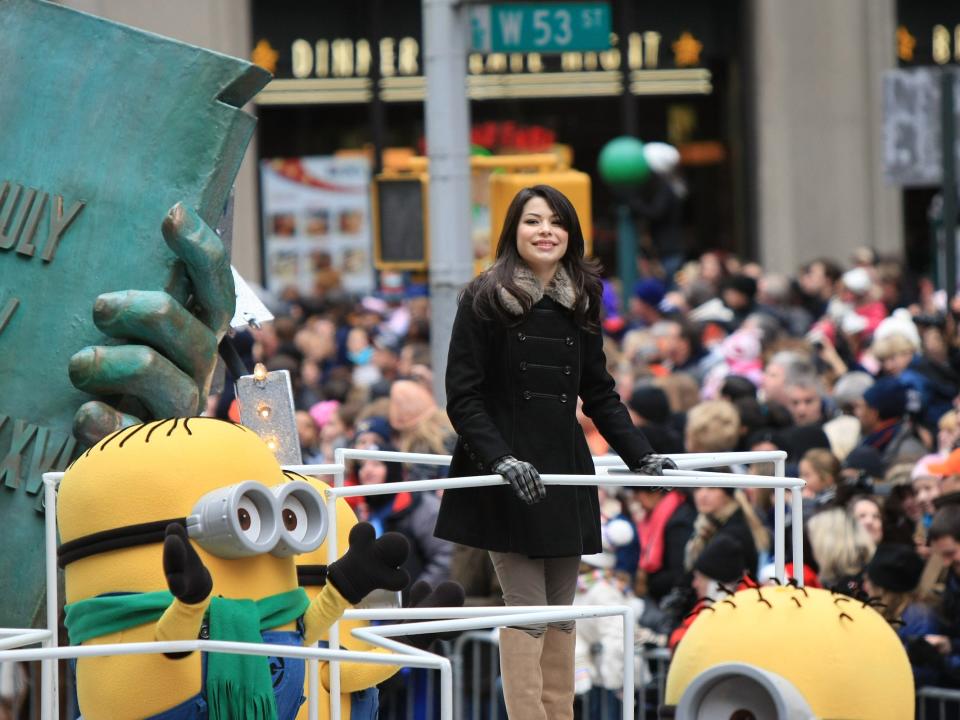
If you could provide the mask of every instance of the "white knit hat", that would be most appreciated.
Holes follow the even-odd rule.
[[[844,273],[842,277],[842,282],[846,288],[858,296],[866,294],[872,286],[872,280],[868,271],[860,266]]]

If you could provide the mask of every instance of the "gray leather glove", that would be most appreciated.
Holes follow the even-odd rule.
[[[636,464],[630,468],[632,471],[639,474],[654,476],[662,476],[664,470],[676,470],[678,468],[674,461],[668,457],[658,455],[654,453],[650,453],[640,458]]]
[[[516,495],[527,504],[535,504],[544,498],[546,494],[544,485],[535,467],[529,463],[517,459],[509,455],[501,458],[494,463],[493,470],[507,480],[513,488]]]

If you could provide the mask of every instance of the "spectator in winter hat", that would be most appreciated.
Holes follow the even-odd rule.
[[[382,445],[388,443],[391,437],[391,429],[387,418],[379,416],[371,416],[357,422],[355,428],[355,432],[352,443],[353,447],[364,447],[370,444]]]
[[[757,571],[750,567],[751,563],[740,540],[730,534],[717,534],[707,543],[699,554],[692,570],[691,586],[699,599],[694,609],[671,635],[669,641],[669,646],[672,650],[681,641],[692,623],[696,618],[697,611],[709,605],[709,601],[718,601],[741,588],[753,585],[753,581],[743,577],[748,573],[752,576]]]
[[[850,452],[842,464],[841,475],[843,479],[842,484],[846,491],[843,502],[855,492],[869,493],[873,491],[875,483],[884,477],[885,471],[884,462],[879,452],[874,447],[861,445]]]
[[[884,543],[877,546],[874,556],[865,568],[866,579],[865,588],[869,594],[874,595],[876,590],[907,594],[916,589],[923,571],[924,562],[911,546],[900,544]]]
[[[755,572],[748,566],[742,543],[730,534],[718,534],[708,542],[698,557],[693,568],[693,584],[700,597],[711,597],[711,581],[733,586],[748,572]]]
[[[871,349],[872,353],[881,363],[885,373],[900,379],[913,393],[915,407],[908,408],[914,412],[919,411],[919,416],[923,424],[932,430],[942,416],[951,409],[953,399],[958,393],[960,378],[948,363],[935,360],[919,353],[921,345],[918,331],[909,317],[898,316],[889,318],[878,328],[877,335],[884,329],[884,323],[893,322],[888,332],[874,342]],[[906,312],[898,309],[897,313]]]
[[[927,450],[916,434],[909,420],[904,417],[907,411],[908,391],[906,385],[896,378],[883,377],[867,390],[861,400],[856,403],[855,412],[861,424],[862,436],[861,444],[875,448],[881,455],[885,468],[891,466],[897,458],[913,457],[918,458],[925,454]]]
[[[670,426],[671,414],[667,394],[661,389],[653,385],[642,385],[634,389],[627,403],[636,425],[641,428],[656,452],[664,454],[684,452],[681,435]]]
[[[937,462],[932,462],[927,465],[928,472],[939,478],[939,495],[932,500],[936,509],[949,505],[960,504],[960,449],[951,452],[946,458],[942,458]]]
[[[940,632],[938,623],[930,607],[917,599],[916,592],[924,567],[924,562],[910,545],[884,543],[878,546],[874,556],[865,568],[863,586],[864,591],[872,601],[876,601],[876,607],[886,620],[892,624],[908,652],[917,686],[938,683],[942,656],[924,638],[929,635],[935,635]]]
[[[650,327],[662,319],[662,313],[660,307],[666,292],[665,284],[657,278],[645,278],[637,282],[634,286],[634,292],[630,305],[630,314],[633,327]]]
[[[741,274],[726,278],[721,284],[721,295],[724,305],[734,312],[733,326],[738,328],[747,316],[756,309],[755,300],[757,289],[757,282],[754,278]]]
[[[845,292],[841,294],[841,298],[853,306],[853,312],[865,320],[864,334],[870,337],[887,315],[887,307],[879,300],[873,298],[873,281],[868,270],[860,267],[848,271],[841,277]]]

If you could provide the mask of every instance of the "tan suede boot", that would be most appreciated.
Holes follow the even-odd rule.
[[[544,635],[536,639],[524,631],[513,628],[500,628],[499,638],[501,674],[506,708],[510,720],[547,720],[548,716],[545,712],[541,699],[543,680],[541,673],[541,654],[544,644]]]
[[[545,634],[540,664],[542,675],[542,704],[548,720],[574,720],[574,656],[576,637],[575,631],[568,632],[549,626]]]

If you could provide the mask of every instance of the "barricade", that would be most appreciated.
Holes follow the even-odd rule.
[[[46,629],[0,629],[0,661],[42,661],[40,716],[45,720],[59,718],[59,660],[98,655],[215,651],[307,659],[310,686],[308,716],[313,720],[318,717],[319,662],[329,662],[331,698],[340,697],[340,661],[370,662],[440,670],[440,718],[450,720],[454,717],[453,671],[449,659],[393,641],[392,636],[451,631],[462,632],[505,625],[618,615],[624,619],[624,652],[623,718],[634,718],[634,614],[630,607],[601,607],[447,608],[423,610],[349,610],[343,617],[395,623],[354,630],[354,636],[397,654],[340,651],[337,624],[330,628],[330,647],[325,649],[203,640],[58,647],[57,628],[58,608],[56,552],[56,492],[63,473],[44,473],[47,572]],[[620,459],[612,456],[595,458],[599,475],[542,475],[545,485],[609,485],[639,487],[764,487],[775,489],[775,562],[777,579],[784,582],[785,516],[785,489],[792,491],[794,561],[802,562],[802,480],[784,477],[785,454],[781,451],[744,453],[710,453],[678,455],[673,458],[680,469],[667,471],[663,477],[648,477],[629,473]],[[334,483],[327,496],[330,526],[327,538],[330,562],[338,557],[335,502],[338,497],[392,493],[433,491],[444,488],[505,484],[502,477],[495,475],[353,487],[343,487],[346,459],[367,459],[447,466],[451,456],[338,449],[333,464],[293,466],[285,468],[311,475],[333,475]],[[708,472],[697,468],[773,461],[776,475],[771,477]],[[340,720],[339,702],[331,702],[330,720]],[[40,648],[24,647],[40,643]]]
[[[934,687],[923,687],[917,690],[917,714],[918,720],[960,720],[960,690]]]

